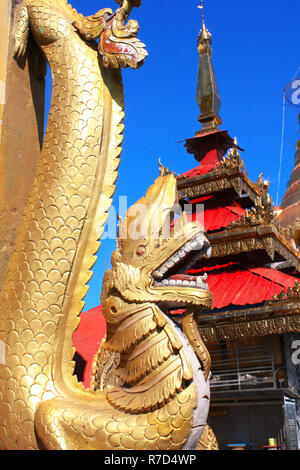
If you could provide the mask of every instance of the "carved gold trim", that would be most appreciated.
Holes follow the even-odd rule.
[[[233,255],[245,252],[250,252],[263,249],[267,251],[268,254],[273,261],[274,257],[274,251],[273,242],[272,238],[260,239],[252,238],[247,239],[239,240],[228,240],[227,242],[219,243],[212,245],[212,257],[222,257],[226,256]]]
[[[243,172],[243,167],[237,166],[238,167],[228,168],[214,169],[210,172],[204,175],[201,175],[190,179],[186,178],[178,178],[178,189],[183,197],[194,198],[199,197],[216,192],[220,192],[224,190],[233,188],[240,196],[243,192],[247,193],[256,206],[259,204],[261,198],[261,194],[258,188]]]
[[[292,264],[298,270],[300,270],[300,254],[283,236],[278,230],[276,226],[272,224],[273,225],[264,225],[237,227],[235,231],[231,228],[230,230],[227,229],[221,232],[208,235],[208,238],[212,246],[212,257],[221,257],[260,250],[265,250],[271,260],[275,260],[275,254],[277,253]]]
[[[234,148],[230,149],[228,153],[216,167],[215,170],[224,169],[238,168],[242,169],[244,175],[248,177],[248,173],[245,166],[243,159],[242,159],[238,150],[237,147],[232,147]]]
[[[217,325],[210,327],[198,328],[202,339],[205,343],[216,342],[222,340],[236,339],[240,338],[261,336],[276,335],[300,330],[300,315],[283,316],[272,318],[228,324]]]
[[[290,287],[286,290],[283,290],[279,295],[275,295],[272,300],[267,303],[271,305],[275,303],[278,305],[278,304],[285,305],[291,303],[296,303],[300,305],[300,284],[297,280],[294,287],[295,288]]]

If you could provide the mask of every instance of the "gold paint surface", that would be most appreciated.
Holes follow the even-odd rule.
[[[218,443],[215,435],[212,429],[207,425],[206,424],[203,434],[196,450],[205,451],[218,451],[219,449]]]
[[[44,77],[36,77],[34,64],[39,55],[31,40],[29,44],[29,55],[18,65],[13,57],[13,46],[14,38],[12,32],[14,6],[15,2],[11,0],[3,0],[1,4],[0,71],[0,289],[4,281],[7,264],[14,245],[17,229],[21,220],[40,154],[40,146],[42,137],[44,120]]]

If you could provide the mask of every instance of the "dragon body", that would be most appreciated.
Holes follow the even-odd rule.
[[[207,379],[209,372],[209,356],[199,336],[193,317],[194,311],[210,305],[211,299],[204,280],[183,278],[180,287],[173,275],[168,282],[169,265],[183,264],[196,249],[202,257],[209,251],[209,245],[199,226],[183,223],[187,228],[182,237],[174,236],[153,238],[146,226],[129,213],[126,219],[130,226],[142,225],[142,232],[132,238],[123,222],[119,243],[104,281],[102,301],[109,332],[100,353],[111,365],[102,389],[86,391],[74,376],[72,335],[77,327],[93,264],[113,194],[121,150],[123,123],[123,93],[119,66],[137,68],[145,59],[144,45],[135,39],[138,29],[135,22],[128,22],[127,31],[123,24],[133,6],[139,6],[139,1],[124,1],[115,15],[106,9],[89,18],[82,17],[64,0],[24,0],[17,9],[15,23],[16,57],[24,56],[29,32],[34,38],[51,67],[53,78],[52,102],[43,149],[0,297],[0,340],[5,346],[5,361],[0,366],[0,449],[172,449],[195,448],[205,426],[209,403]],[[176,180],[172,174],[158,179],[142,201],[148,207],[146,219],[153,218],[153,209],[165,219],[176,201]],[[181,330],[171,319],[167,306],[186,306],[187,312]],[[100,36],[99,45],[93,40]]]

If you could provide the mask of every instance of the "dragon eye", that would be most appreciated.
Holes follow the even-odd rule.
[[[146,250],[145,246],[141,245],[137,248],[136,253],[139,256],[143,256],[141,255],[145,254]]]

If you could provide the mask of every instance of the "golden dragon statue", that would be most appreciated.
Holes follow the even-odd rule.
[[[53,79],[52,103],[41,156],[0,297],[0,342],[5,345],[5,358],[0,365],[0,449],[61,449],[133,450],[138,449],[192,449],[196,447],[206,422],[209,404],[209,390],[207,379],[210,367],[210,359],[196,327],[194,312],[210,305],[211,299],[205,280],[175,273],[175,264],[184,270],[193,252],[203,256],[209,252],[209,245],[199,226],[187,223],[183,216],[184,236],[177,237],[175,231],[166,239],[160,231],[156,239],[139,219],[140,236],[132,238],[128,228],[136,227],[137,217],[129,213],[120,228],[120,240],[112,261],[113,268],[106,273],[102,297],[108,332],[100,354],[110,373],[102,372],[105,384],[101,390],[85,390],[74,376],[72,336],[77,327],[85,296],[114,191],[121,150],[123,126],[123,94],[120,67],[140,67],[147,56],[144,44],[137,39],[138,23],[126,20],[133,7],[140,7],[141,0],[117,0],[120,6],[115,13],[107,8],[88,18],[79,14],[64,0],[23,0],[17,8],[15,19],[15,54],[17,59],[25,55],[29,34],[33,37],[51,68]],[[165,220],[177,198],[175,176],[167,175],[158,179],[143,201],[148,207],[148,217],[153,217],[152,206]],[[187,310],[180,329],[172,320],[169,309],[183,306]]]

